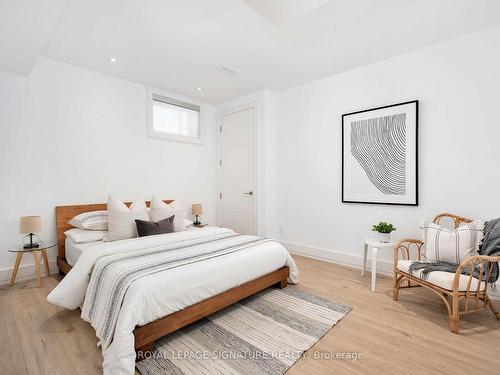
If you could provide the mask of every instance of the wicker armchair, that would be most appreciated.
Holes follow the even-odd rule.
[[[424,280],[409,273],[408,268],[410,257],[414,252],[414,260],[422,260],[422,253],[423,241],[412,239],[402,239],[396,244],[394,251],[393,299],[397,301],[400,288],[424,287],[433,291],[442,299],[448,311],[450,323],[450,328],[453,333],[458,333],[458,322],[461,315],[473,312],[490,307],[498,320],[500,315],[496,310],[487,293],[488,282],[478,280],[490,280],[493,263],[500,262],[500,256],[487,256],[479,255],[469,257],[462,261],[454,275],[450,274],[448,279],[438,283],[428,280]],[[473,220],[447,213],[436,215],[433,222],[438,224],[444,218],[452,219],[456,229],[461,223],[467,223]],[[479,279],[469,275],[460,274],[467,267],[480,270]],[[405,255],[406,260],[399,259],[400,251]]]

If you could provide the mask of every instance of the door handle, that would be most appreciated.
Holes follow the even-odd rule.
[[[251,191],[247,192],[243,193],[243,194],[248,195],[253,195],[253,191]]]

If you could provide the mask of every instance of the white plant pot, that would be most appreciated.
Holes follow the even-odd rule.
[[[378,241],[386,243],[390,242],[390,238],[391,234],[389,233],[383,233],[377,232],[378,236]]]

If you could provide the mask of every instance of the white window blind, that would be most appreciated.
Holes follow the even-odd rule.
[[[196,142],[200,142],[200,106],[180,101],[176,99],[166,97],[156,94],[152,94],[152,120],[150,126],[151,130],[150,135],[163,138]]]

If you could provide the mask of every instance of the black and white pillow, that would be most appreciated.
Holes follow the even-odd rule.
[[[472,222],[463,224],[454,230],[450,230],[440,225],[425,220],[422,226],[425,246],[425,258],[430,261],[439,261],[448,262],[454,264],[458,264],[467,257],[478,253],[479,246],[483,238],[484,221],[477,220]]]
[[[85,212],[78,215],[72,218],[68,223],[73,226],[80,229],[89,230],[106,231],[108,228],[108,212],[103,210],[104,211],[95,211]]]

